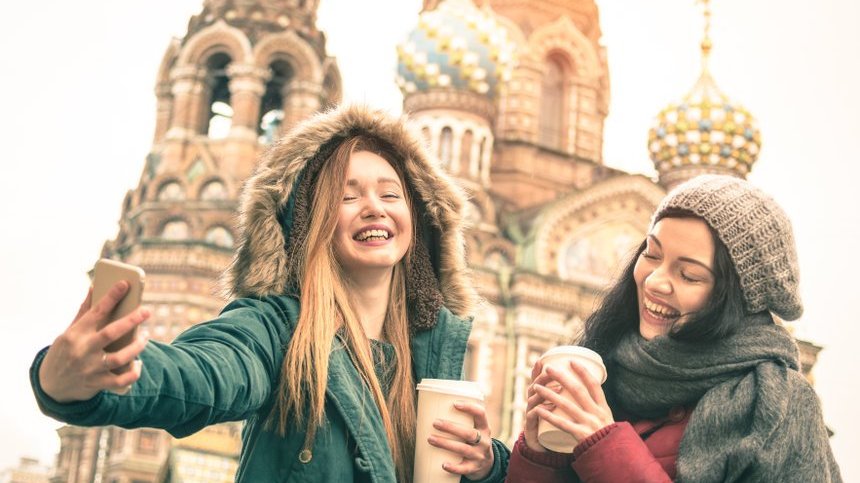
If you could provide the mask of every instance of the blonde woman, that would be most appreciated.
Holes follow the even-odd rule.
[[[466,277],[460,221],[461,195],[398,121],[363,107],[347,107],[315,117],[296,128],[267,153],[246,185],[242,200],[240,244],[226,278],[234,298],[217,319],[192,327],[168,345],[140,338],[118,353],[105,353],[103,347],[149,317],[145,308],[98,331],[98,325],[127,288],[123,281],[94,306],[89,295],[72,325],[36,358],[31,370],[31,382],[43,413],[71,424],[162,428],[179,438],[216,422],[246,420],[237,482],[352,481],[389,482],[411,480],[415,440],[415,383],[423,378],[460,379],[474,295]],[[508,450],[492,438],[482,406],[464,403],[459,409],[473,416],[474,428],[437,420],[436,427],[460,441],[430,440],[458,454],[444,468],[468,480],[500,481],[506,470]],[[136,360],[133,369],[117,376],[109,370]],[[131,386],[124,396],[106,391]]]

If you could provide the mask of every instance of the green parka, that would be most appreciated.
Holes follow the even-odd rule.
[[[460,220],[462,194],[441,170],[426,158],[422,148],[401,123],[380,112],[353,106],[318,115],[298,126],[268,151],[243,190],[238,249],[225,279],[234,301],[227,305],[217,319],[193,326],[169,344],[151,341],[140,357],[144,365],[141,377],[125,396],[102,391],[90,400],[61,405],[46,395],[39,386],[38,371],[46,350],[39,353],[31,368],[31,382],[42,412],[57,419],[80,426],[115,425],[127,428],[150,427],[165,429],[176,437],[186,436],[214,423],[245,420],[242,451],[236,482],[395,481],[395,472],[381,417],[369,391],[362,386],[358,373],[338,337],[332,342],[325,405],[326,420],[317,433],[310,455],[301,453],[305,437],[304,428],[291,428],[283,438],[265,423],[273,407],[284,356],[301,310],[292,284],[285,276],[292,259],[289,247],[307,233],[309,194],[323,160],[347,137],[361,132],[386,142],[399,154],[410,192],[416,202],[419,229],[415,260],[408,269],[407,293],[414,378],[460,379],[471,322],[469,316],[476,298],[467,277]],[[493,440],[495,467],[484,481],[502,481],[506,470],[509,452],[501,442]]]

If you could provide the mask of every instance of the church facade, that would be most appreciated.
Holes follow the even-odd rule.
[[[494,436],[511,444],[523,426],[526,390],[534,362],[546,349],[573,341],[605,288],[646,234],[653,211],[670,186],[706,171],[745,177],[756,158],[761,140],[751,115],[721,94],[706,69],[689,95],[657,115],[647,146],[660,178],[656,180],[607,167],[602,160],[603,126],[609,108],[610,88],[607,53],[602,46],[598,9],[593,0],[425,0],[413,31],[390,54],[398,59],[397,78],[410,124],[442,166],[454,176],[470,196],[464,215],[469,222],[466,252],[482,302],[476,313],[466,359],[466,378],[481,383]],[[190,19],[187,35],[169,44],[158,75],[156,132],[138,186],[125,196],[118,236],[104,245],[102,255],[139,265],[148,273],[144,302],[153,312],[148,331],[156,340],[169,341],[190,325],[214,317],[226,301],[218,294],[216,280],[230,260],[235,237],[234,222],[241,186],[266,146],[300,120],[341,101],[342,81],[335,61],[326,54],[325,35],[314,26],[318,0],[205,0],[201,13]],[[240,423],[218,425],[179,441],[157,430],[63,427],[53,482],[232,481],[238,460]],[[806,371],[812,367],[819,347],[801,342]]]

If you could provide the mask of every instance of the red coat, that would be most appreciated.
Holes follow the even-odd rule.
[[[675,467],[680,443],[692,410],[676,407],[666,417],[656,420],[645,420],[634,422],[617,422],[602,429],[580,442],[572,454],[557,453],[550,451],[543,453],[533,451],[527,447],[523,433],[518,439],[512,452],[506,481],[513,483],[568,483],[576,480],[577,474],[582,482],[592,483],[643,482],[670,482],[674,479],[676,471]]]

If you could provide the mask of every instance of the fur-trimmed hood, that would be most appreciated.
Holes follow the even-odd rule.
[[[426,247],[424,258],[432,268],[431,279],[414,281],[423,277],[410,274],[407,286],[407,303],[424,307],[417,316],[424,320],[411,322],[419,329],[434,325],[439,302],[460,317],[471,315],[476,297],[467,273],[461,219],[461,211],[464,200],[463,192],[436,164],[430,161],[422,145],[405,127],[404,121],[365,106],[347,105],[331,111],[320,113],[301,123],[284,136],[263,155],[255,172],[244,185],[240,203],[238,244],[233,260],[224,277],[226,291],[233,297],[281,295],[289,291],[287,276],[290,259],[288,246],[302,223],[306,223],[306,200],[301,199],[303,176],[307,166],[327,157],[346,138],[358,134],[366,134],[388,143],[399,156],[408,185],[416,196],[417,219],[413,222],[424,229],[420,239]],[[436,307],[432,314],[428,313],[429,305]]]

